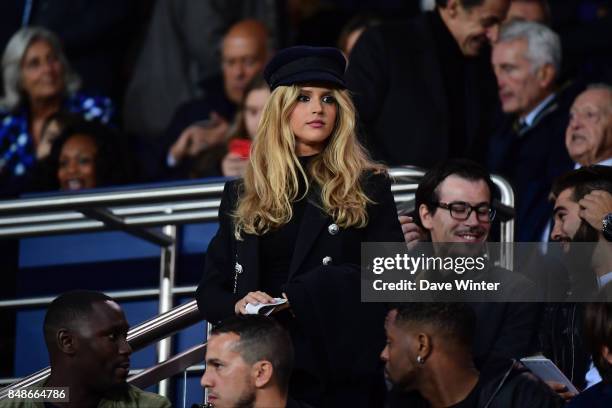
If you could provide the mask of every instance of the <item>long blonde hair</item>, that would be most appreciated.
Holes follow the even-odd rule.
[[[241,233],[260,235],[288,223],[292,217],[292,203],[299,199],[299,176],[304,180],[308,192],[310,187],[308,178],[298,159],[295,150],[295,137],[289,126],[290,117],[301,91],[300,85],[278,86],[272,93],[265,106],[251,151],[250,162],[245,175],[239,203],[234,214],[235,236],[241,240]],[[368,154],[357,139],[355,129],[355,109],[347,90],[332,89],[332,94],[338,106],[335,125],[324,149],[309,164],[308,172],[313,182],[320,186],[322,209],[341,227],[364,227],[368,222],[366,205],[373,203],[366,195],[360,182],[365,171],[380,173],[385,171],[384,167],[371,161]]]

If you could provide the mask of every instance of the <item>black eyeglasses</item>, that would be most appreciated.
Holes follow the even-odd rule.
[[[433,204],[438,207],[449,211],[452,218],[457,220],[464,221],[468,219],[473,211],[475,212],[479,221],[486,222],[492,221],[495,217],[496,211],[487,204],[481,204],[477,206],[472,206],[465,202],[458,201],[449,203],[438,202]]]

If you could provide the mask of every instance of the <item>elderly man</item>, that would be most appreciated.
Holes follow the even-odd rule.
[[[206,355],[206,370],[201,379],[201,385],[208,390],[208,401],[216,408],[247,407],[296,407],[301,406],[288,398],[289,380],[293,365],[293,347],[288,334],[280,325],[270,318],[258,315],[234,316],[212,330],[207,346]]]
[[[181,106],[175,114],[167,131],[166,138],[173,143],[168,152],[167,163],[170,167],[176,167],[181,161],[194,157],[211,147],[223,142],[236,109],[241,102],[246,85],[258,74],[262,71],[270,55],[268,47],[268,32],[266,28],[261,22],[254,20],[244,20],[232,26],[223,39],[221,51],[221,62],[223,81],[210,81],[208,88],[208,93],[205,98],[189,102]]]
[[[436,0],[437,8],[408,22],[385,24],[365,30],[352,51],[346,77],[358,110],[366,145],[376,159],[384,160],[390,165],[412,164],[428,168],[449,157],[471,157],[480,159],[484,157],[486,140],[490,134],[490,122],[495,104],[494,80],[488,60],[487,43],[497,39],[499,25],[505,17],[510,0]]]
[[[513,21],[502,27],[498,41],[493,47],[492,62],[497,79],[502,110],[507,115],[491,139],[488,158],[489,170],[507,178],[512,185],[516,195],[516,240],[537,242],[541,240],[548,221],[551,208],[547,196],[554,178],[573,167],[565,148],[563,140],[568,114],[567,92],[562,95],[557,92],[556,81],[561,62],[560,38],[550,29],[535,22]]]
[[[565,143],[570,156],[576,163],[576,167],[598,164],[606,166],[612,166],[612,87],[606,84],[592,84],[576,98],[570,110],[570,121],[566,130]]]
[[[44,322],[44,334],[50,360],[51,372],[49,377],[35,386],[40,387],[61,387],[67,389],[67,396],[60,406],[70,408],[129,408],[134,407],[171,408],[170,402],[164,397],[141,390],[126,383],[130,365],[130,357],[132,350],[126,339],[127,333],[129,327],[121,307],[111,298],[99,292],[85,291],[72,291],[59,296],[49,305]],[[44,402],[4,399],[0,406],[10,408],[45,408],[52,406]]]

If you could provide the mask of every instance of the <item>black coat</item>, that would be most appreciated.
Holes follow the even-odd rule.
[[[384,390],[379,354],[384,346],[384,317],[387,310],[383,304],[361,303],[360,250],[361,242],[402,242],[403,238],[388,177],[381,175],[373,175],[365,178],[364,191],[376,203],[368,207],[368,225],[364,228],[340,229],[337,234],[330,233],[328,228],[334,221],[316,206],[317,197],[311,194],[301,221],[287,282],[283,289],[287,294],[295,319],[290,318],[289,327],[296,351],[296,371],[304,374],[314,385],[303,391],[305,395],[316,396],[306,400],[316,405],[331,406],[348,403],[354,406],[378,406],[381,395],[374,395],[372,389]],[[233,181],[226,184],[219,211],[220,227],[207,252],[204,276],[198,288],[196,295],[200,311],[208,321],[215,323],[234,314],[234,304],[249,292],[260,289],[259,250],[259,237],[245,234],[243,241],[234,239],[232,221],[229,214],[236,207],[241,182]],[[325,266],[323,259],[328,257],[332,258]]]
[[[359,115],[362,137],[375,158],[386,161],[390,165],[410,164],[429,168],[442,160],[453,157],[483,158],[486,151],[486,140],[490,133],[492,116],[497,103],[496,89],[492,69],[486,52],[470,62],[470,69],[466,69],[465,80],[474,86],[466,86],[466,103],[452,103],[447,94],[442,71],[441,52],[448,52],[436,41],[432,20],[436,16],[426,13],[409,21],[385,24],[366,30],[360,38],[351,54],[346,76],[348,87],[352,93]],[[462,151],[451,151],[451,131],[449,123],[452,114],[451,109],[459,109],[462,117],[465,108],[465,127],[466,143]]]
[[[463,402],[461,408],[511,408],[560,408],[566,405],[564,401],[541,380],[534,375],[522,364],[514,360],[500,359],[489,362],[480,372],[478,383],[475,390],[476,395],[472,396],[471,403]],[[426,408],[431,406],[417,392],[400,394],[392,392],[388,402],[388,408],[410,407],[415,408]]]
[[[552,213],[552,205],[548,198],[553,181],[562,174],[573,169],[574,163],[570,157],[565,146],[565,131],[568,125],[570,105],[576,93],[575,89],[570,89],[562,95],[551,100],[536,118],[532,126],[518,133],[513,129],[516,118],[512,116],[506,116],[490,140],[488,159],[489,171],[502,175],[511,183],[516,195],[516,242],[539,242]]]

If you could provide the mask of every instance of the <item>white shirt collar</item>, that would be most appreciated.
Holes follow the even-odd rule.
[[[603,275],[598,278],[599,282],[599,286],[602,287],[604,286],[611,281],[612,281],[612,272],[608,272],[607,274]]]
[[[612,157],[609,158],[604,160],[598,163],[596,163],[596,165],[607,166],[612,167]],[[576,163],[574,169],[578,169],[582,167],[583,166],[578,163]]]
[[[535,119],[538,115],[548,104],[553,98],[554,100],[555,94],[553,93],[547,97],[538,105],[522,119],[522,122],[526,124],[528,126],[532,126]]]

